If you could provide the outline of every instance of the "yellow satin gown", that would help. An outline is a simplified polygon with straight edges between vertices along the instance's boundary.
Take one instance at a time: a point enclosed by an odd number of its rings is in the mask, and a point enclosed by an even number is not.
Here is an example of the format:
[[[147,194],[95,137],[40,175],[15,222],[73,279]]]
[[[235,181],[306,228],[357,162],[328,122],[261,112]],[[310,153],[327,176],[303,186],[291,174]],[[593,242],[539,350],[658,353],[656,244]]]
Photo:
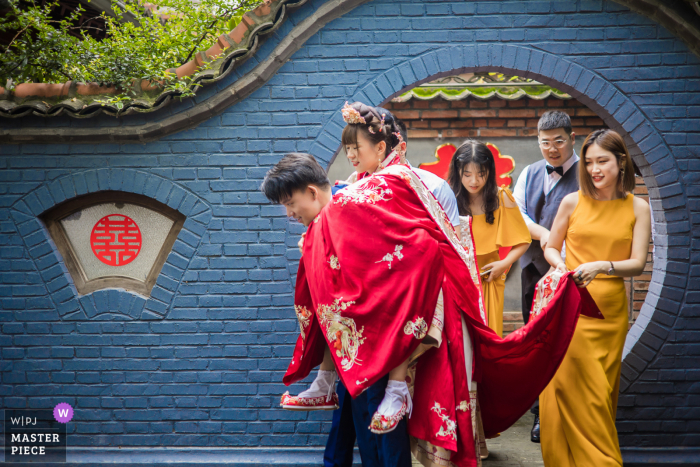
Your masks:
[[[494,213],[494,224],[487,223],[485,214],[473,216],[472,229],[476,252],[477,265],[480,269],[492,262],[499,261],[499,247],[510,247],[525,243],[531,243],[531,236],[511,193],[507,188],[499,188],[499,207]],[[503,333],[503,314],[505,281],[507,272],[490,282],[486,282],[482,276],[482,294],[489,327],[502,337]],[[509,208],[505,207],[504,196],[509,198],[515,207]]]
[[[628,302],[623,278],[600,274],[586,287],[604,316],[603,320],[581,316],[565,358],[554,377],[540,396],[541,446],[545,467],[621,467],[622,460],[615,423],[618,397],[622,352],[628,328]],[[632,193],[618,200],[600,201],[584,196],[580,191],[578,203],[571,216],[566,234],[566,267],[571,270],[584,263],[596,261],[622,261],[630,258],[635,220]]]

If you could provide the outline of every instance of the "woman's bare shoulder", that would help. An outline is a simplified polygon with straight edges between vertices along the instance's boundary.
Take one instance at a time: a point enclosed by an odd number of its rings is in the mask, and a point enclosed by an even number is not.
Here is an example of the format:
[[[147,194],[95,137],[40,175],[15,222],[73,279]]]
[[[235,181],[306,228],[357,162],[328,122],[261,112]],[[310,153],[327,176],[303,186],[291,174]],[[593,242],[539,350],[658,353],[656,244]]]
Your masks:
[[[503,205],[507,208],[514,208],[518,206],[511,191],[506,187],[499,187],[499,198],[503,200]]]
[[[639,197],[635,196],[633,199],[633,206],[635,213],[637,217],[643,216],[650,217],[650,207],[649,203],[645,200]]]
[[[562,201],[560,205],[559,212],[565,213],[570,215],[576,207],[578,203],[579,197],[579,192],[574,192],[565,196]]]

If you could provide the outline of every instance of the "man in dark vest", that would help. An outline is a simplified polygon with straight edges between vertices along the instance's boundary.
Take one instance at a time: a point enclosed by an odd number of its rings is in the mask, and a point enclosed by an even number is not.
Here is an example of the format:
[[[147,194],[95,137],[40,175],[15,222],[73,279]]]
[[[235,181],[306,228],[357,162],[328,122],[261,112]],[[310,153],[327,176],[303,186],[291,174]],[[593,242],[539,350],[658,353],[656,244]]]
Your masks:
[[[579,189],[578,176],[578,164],[579,158],[574,149],[575,136],[573,132],[569,116],[561,111],[548,111],[543,114],[538,123],[538,143],[544,159],[525,167],[518,178],[513,194],[532,237],[532,243],[524,255],[520,258],[522,293],[522,310],[524,322],[528,322],[536,284],[549,271],[550,266],[544,257],[544,251],[550,235],[550,230],[562,200],[565,196]],[[540,438],[539,419],[539,404],[535,403],[531,411],[536,416],[531,435],[531,441],[539,443]]]

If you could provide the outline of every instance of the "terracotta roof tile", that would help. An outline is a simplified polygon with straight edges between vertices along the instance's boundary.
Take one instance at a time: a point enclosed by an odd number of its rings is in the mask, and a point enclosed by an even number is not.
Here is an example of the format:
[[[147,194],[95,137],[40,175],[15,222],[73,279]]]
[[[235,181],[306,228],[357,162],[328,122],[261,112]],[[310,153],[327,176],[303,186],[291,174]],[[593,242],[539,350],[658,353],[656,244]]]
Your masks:
[[[123,92],[114,86],[100,86],[96,83],[77,83],[69,81],[65,83],[23,83],[16,86],[12,92],[0,86],[0,117],[18,118],[27,115],[53,116],[66,115],[78,118],[95,116],[103,112],[110,115],[124,115],[139,112],[152,112],[166,105],[178,92],[164,91],[158,84],[144,80],[133,86],[137,96],[120,111],[115,105],[104,105],[97,101]],[[191,76],[203,65],[214,60],[218,61],[211,70],[207,70],[196,77],[195,81],[217,81],[228,75],[235,66],[256,51],[260,42],[257,38],[273,32],[284,20],[288,10],[303,5],[308,0],[272,0],[244,14],[240,23],[229,33],[220,36],[206,52],[199,52],[188,62],[175,69],[171,69],[178,77]],[[238,63],[228,66],[233,61]]]

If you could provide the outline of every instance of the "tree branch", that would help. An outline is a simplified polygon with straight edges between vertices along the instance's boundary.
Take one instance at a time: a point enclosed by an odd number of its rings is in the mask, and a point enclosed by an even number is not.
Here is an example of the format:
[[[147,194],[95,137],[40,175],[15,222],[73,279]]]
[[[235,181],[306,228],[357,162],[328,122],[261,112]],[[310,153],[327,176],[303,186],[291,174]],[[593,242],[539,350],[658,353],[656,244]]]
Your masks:
[[[4,54],[7,54],[15,40],[31,26],[29,23],[27,26],[26,26],[13,37],[6,47]]]
[[[217,22],[226,17],[231,15],[231,14],[236,11],[241,7],[231,10],[227,10],[224,14],[217,17],[209,26],[202,35],[196,42],[194,46],[190,51],[186,59],[181,63],[183,64],[189,62],[191,58],[199,46],[200,44],[209,33],[209,30],[215,26]]]

